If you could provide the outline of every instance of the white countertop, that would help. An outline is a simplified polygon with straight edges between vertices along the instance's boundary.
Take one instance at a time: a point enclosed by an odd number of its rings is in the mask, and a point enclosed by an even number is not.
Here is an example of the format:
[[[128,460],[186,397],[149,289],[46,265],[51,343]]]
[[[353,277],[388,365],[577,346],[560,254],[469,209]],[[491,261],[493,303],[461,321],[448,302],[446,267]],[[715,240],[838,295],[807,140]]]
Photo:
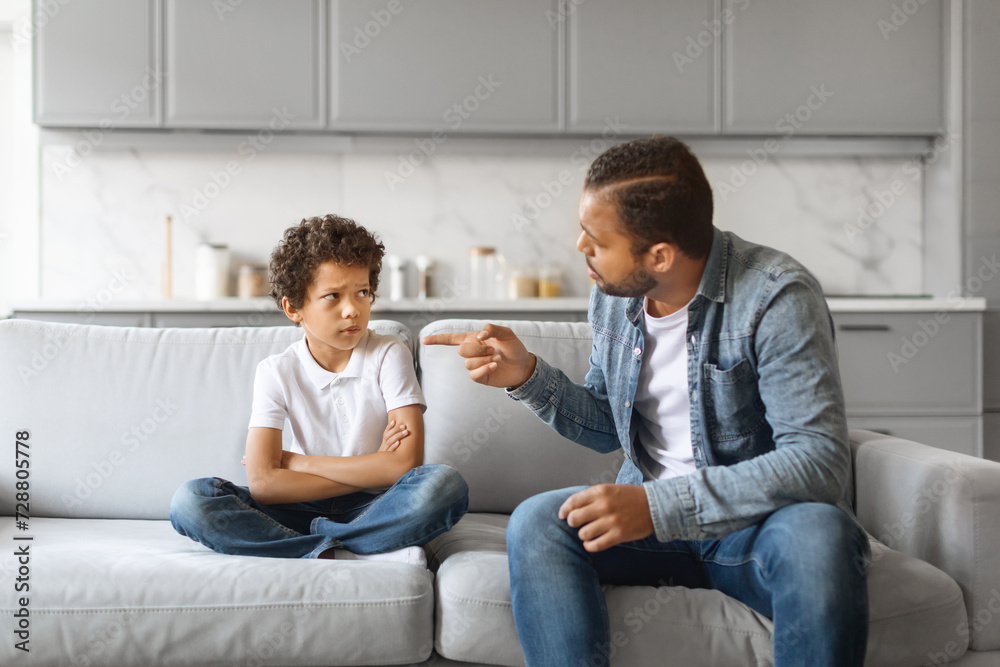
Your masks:
[[[277,307],[269,297],[247,298],[231,297],[208,301],[172,299],[117,301],[89,306],[84,301],[56,300],[36,300],[14,301],[9,304],[11,311],[35,312],[277,312]],[[587,310],[589,299],[585,297],[564,297],[490,301],[431,298],[426,300],[406,299],[399,301],[377,300],[373,307],[373,313],[409,312],[450,313],[494,311],[501,312],[540,312],[547,311],[582,312]],[[827,297],[830,312],[898,312],[985,311],[987,299],[980,297]]]

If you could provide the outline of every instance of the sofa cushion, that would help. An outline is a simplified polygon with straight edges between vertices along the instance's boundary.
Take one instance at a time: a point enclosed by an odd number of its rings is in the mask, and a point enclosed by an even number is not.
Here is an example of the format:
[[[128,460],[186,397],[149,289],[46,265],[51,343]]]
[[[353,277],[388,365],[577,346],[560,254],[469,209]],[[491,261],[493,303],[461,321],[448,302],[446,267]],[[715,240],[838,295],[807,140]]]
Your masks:
[[[608,454],[599,454],[563,438],[533,415],[524,405],[509,398],[502,389],[479,385],[471,380],[462,360],[454,347],[420,345],[419,356],[422,389],[428,406],[425,416],[425,462],[447,464],[457,469],[470,485],[470,511],[510,513],[523,500],[542,491],[576,485],[614,482],[622,461],[621,450]],[[588,369],[592,344],[591,331],[588,323],[507,321],[495,323],[512,328],[529,350],[565,372],[571,380],[582,383]],[[482,327],[484,320],[439,320],[423,328],[420,338],[430,334],[474,331]]]
[[[772,621],[718,591],[677,587],[604,586],[613,637],[609,651],[619,664],[654,664],[668,654],[676,664],[749,665],[773,665]],[[436,650],[443,656],[457,660],[494,662],[505,665],[524,665],[512,617],[505,535],[508,516],[496,514],[468,514],[449,532],[430,543],[431,565],[437,568]],[[957,584],[942,571],[872,540],[874,559],[868,570],[870,606],[870,637],[866,664],[884,667],[911,667],[928,663],[929,657],[944,651],[949,642],[957,642],[949,655],[960,655],[966,648],[955,632],[965,618],[964,602]]]
[[[4,521],[0,533],[3,544],[30,544],[30,664],[41,665],[72,665],[161,665],[214,666],[233,665],[373,665],[421,662],[431,654],[434,610],[432,576],[426,568],[392,562],[262,558],[220,555],[180,535],[165,521],[31,518],[31,542],[12,542],[13,521]],[[2,572],[3,594],[0,598],[0,616],[10,619],[14,613],[13,572]],[[0,664],[16,664],[13,640],[0,642]],[[0,562],[6,571],[14,559],[4,557]]]
[[[0,368],[9,369],[0,380],[0,431],[9,435],[26,430],[31,433],[31,516],[155,519],[167,519],[172,495],[182,482],[198,477],[219,476],[246,485],[245,469],[240,465],[247,434],[256,364],[265,357],[280,352],[302,337],[302,330],[292,326],[167,329],[68,324],[21,320],[0,321]],[[408,329],[395,321],[373,321],[369,328],[413,342]],[[0,483],[0,516],[14,512],[13,484]],[[0,457],[0,480],[14,480],[14,456]]]

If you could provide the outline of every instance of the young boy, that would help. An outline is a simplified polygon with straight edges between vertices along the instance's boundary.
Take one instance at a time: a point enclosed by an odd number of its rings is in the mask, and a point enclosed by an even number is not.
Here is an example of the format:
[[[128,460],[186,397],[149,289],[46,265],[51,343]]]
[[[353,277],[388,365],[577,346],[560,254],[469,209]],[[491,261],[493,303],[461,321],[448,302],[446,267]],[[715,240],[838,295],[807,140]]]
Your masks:
[[[245,459],[249,488],[218,478],[195,479],[182,485],[173,498],[170,515],[175,530],[220,553],[276,557],[377,559],[426,564],[421,546],[452,527],[467,510],[467,485],[456,471],[445,465],[423,465],[423,399],[408,348],[392,337],[367,330],[385,248],[370,232],[349,219],[328,215],[289,228],[270,258],[271,294],[287,316],[304,329],[304,337],[282,353],[264,359],[257,367]],[[282,449],[282,433],[286,420],[291,428],[291,451]]]

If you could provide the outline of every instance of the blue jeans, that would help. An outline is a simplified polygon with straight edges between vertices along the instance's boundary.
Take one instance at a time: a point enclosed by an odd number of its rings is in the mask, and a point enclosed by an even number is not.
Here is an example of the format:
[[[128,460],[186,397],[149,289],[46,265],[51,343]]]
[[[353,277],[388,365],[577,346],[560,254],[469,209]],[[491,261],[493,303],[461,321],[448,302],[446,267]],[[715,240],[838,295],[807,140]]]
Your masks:
[[[466,512],[468,504],[468,487],[459,473],[446,465],[423,465],[409,471],[390,488],[378,495],[361,492],[311,502],[265,505],[256,501],[246,488],[219,478],[201,478],[184,483],[173,496],[170,513],[171,523],[178,532],[220,553],[285,558],[316,558],[327,549],[342,548],[358,554],[382,553],[410,546],[420,546],[450,529]]]
[[[570,496],[586,486],[552,491],[529,498],[516,508],[508,525],[507,538],[514,619],[528,667],[558,665],[562,667],[607,664],[606,647],[610,646],[609,617],[600,584],[635,585],[667,585],[717,589],[773,620],[775,667],[862,667],[867,646],[868,620],[867,585],[863,566],[867,537],[844,511],[830,504],[798,503],[779,509],[760,523],[717,540],[660,542],[653,536],[596,553],[585,552],[576,530],[557,517],[558,508]]]

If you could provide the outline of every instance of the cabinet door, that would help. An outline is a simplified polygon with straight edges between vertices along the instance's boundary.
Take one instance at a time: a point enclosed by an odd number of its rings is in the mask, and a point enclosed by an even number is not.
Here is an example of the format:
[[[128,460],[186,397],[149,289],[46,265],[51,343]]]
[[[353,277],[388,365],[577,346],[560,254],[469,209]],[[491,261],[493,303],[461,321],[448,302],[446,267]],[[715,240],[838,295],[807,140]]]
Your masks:
[[[96,127],[104,129],[119,127],[157,127],[160,123],[160,85],[162,78],[159,57],[158,25],[160,6],[158,0],[76,0],[66,3],[33,3],[33,16],[48,17],[38,30],[34,43],[34,121],[44,126]]]
[[[834,313],[840,367],[848,416],[914,415],[976,415],[982,411],[982,317],[980,313],[928,312],[879,314],[857,313]]]
[[[945,4],[940,0],[906,3],[895,0],[844,0],[837,2],[782,0],[749,3],[745,0],[724,0],[724,8],[733,10],[735,18],[725,31],[725,108],[724,131],[733,133],[806,134],[934,134],[943,127],[945,54],[944,49]]]
[[[433,3],[413,3],[399,0],[349,1],[332,0],[330,7],[330,130],[441,131],[434,136],[443,139],[446,133],[475,131],[550,132],[560,129],[561,20],[556,0],[438,0]]]
[[[598,131],[609,125],[609,119],[618,119],[630,134],[656,132],[679,133],[714,133],[720,130],[717,110],[720,43],[724,17],[718,15],[716,0],[687,0],[665,3],[658,0],[590,0],[573,6],[568,18],[568,128],[572,131]]]
[[[205,2],[201,0],[165,0],[166,126],[229,129],[246,128],[295,129],[322,128],[325,114],[324,21],[325,10],[321,0],[243,0],[238,3]]]

